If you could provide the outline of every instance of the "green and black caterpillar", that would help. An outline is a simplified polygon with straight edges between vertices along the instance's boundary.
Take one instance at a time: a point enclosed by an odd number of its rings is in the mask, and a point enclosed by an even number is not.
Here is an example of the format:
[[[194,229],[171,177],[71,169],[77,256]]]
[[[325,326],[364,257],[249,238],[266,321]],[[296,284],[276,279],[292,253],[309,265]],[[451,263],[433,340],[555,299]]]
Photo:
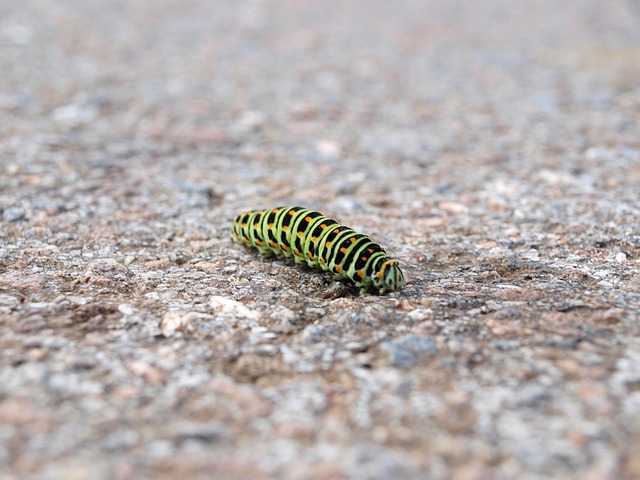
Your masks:
[[[340,224],[335,220],[324,216],[318,212],[300,207],[279,207],[277,208],[245,212],[238,215],[234,220],[232,236],[236,242],[249,246],[255,247],[265,256],[283,256],[287,258],[293,258],[296,264],[306,264],[316,270],[332,272],[335,280],[349,280],[363,291],[383,293],[400,289],[404,284],[404,278],[396,260],[389,257],[384,249],[368,237]]]

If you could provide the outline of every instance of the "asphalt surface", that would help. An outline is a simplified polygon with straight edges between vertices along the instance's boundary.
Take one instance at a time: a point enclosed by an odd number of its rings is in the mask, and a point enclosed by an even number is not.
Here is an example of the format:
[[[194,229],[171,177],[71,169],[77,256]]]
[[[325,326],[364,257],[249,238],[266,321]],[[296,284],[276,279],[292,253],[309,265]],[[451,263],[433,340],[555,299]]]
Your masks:
[[[640,479],[640,4],[636,1],[315,1],[14,1],[0,0],[0,479],[20,478],[437,479]],[[284,260],[268,259],[229,240],[233,218],[241,211],[296,204],[317,210],[372,237],[399,261],[408,283],[401,291],[373,296]]]

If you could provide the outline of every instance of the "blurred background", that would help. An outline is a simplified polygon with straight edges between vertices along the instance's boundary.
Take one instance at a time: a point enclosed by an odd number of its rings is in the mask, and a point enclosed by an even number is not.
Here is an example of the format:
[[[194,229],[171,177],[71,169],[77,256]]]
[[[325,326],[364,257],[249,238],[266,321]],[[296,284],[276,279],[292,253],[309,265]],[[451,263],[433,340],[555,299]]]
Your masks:
[[[338,200],[335,210],[358,208],[360,202],[416,209],[433,207],[425,197],[437,190],[458,189],[452,194],[458,202],[462,194],[492,182],[522,177],[530,165],[578,176],[607,163],[595,149],[588,160],[583,155],[590,147],[612,149],[637,148],[640,7],[634,0],[557,2],[465,1],[245,1],[78,2],[67,0],[53,3],[31,0],[21,3],[1,2],[0,152],[4,164],[25,165],[34,155],[48,157],[52,166],[73,171],[88,165],[106,175],[113,165],[125,166],[130,162],[145,163],[141,181],[152,183],[150,172],[165,168],[180,170],[174,178],[213,188],[227,199],[252,208],[260,197],[275,201],[303,201],[317,208]],[[623,162],[620,167],[637,183],[638,175]],[[71,144],[83,151],[81,157],[65,154]],[[408,203],[399,196],[408,188],[416,194]]]

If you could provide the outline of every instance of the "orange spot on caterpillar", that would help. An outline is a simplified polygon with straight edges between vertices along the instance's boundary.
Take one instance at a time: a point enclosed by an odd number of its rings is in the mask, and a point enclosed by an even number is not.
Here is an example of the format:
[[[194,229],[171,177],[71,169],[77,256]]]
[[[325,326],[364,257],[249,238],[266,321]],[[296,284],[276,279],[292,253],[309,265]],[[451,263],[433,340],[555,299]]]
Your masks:
[[[303,232],[299,231],[297,234],[297,235],[300,239],[303,235]]]
[[[295,213],[295,211],[293,210],[291,210],[288,212],[290,216],[293,216]]]
[[[345,247],[341,247],[340,250],[341,253],[346,253],[347,249]]]
[[[253,226],[254,229],[258,229],[259,227],[259,223],[254,223]]]
[[[323,265],[326,264],[326,260],[322,258],[320,258],[320,261]]]
[[[368,248],[369,253],[374,253],[374,249],[370,248]]]
[[[377,278],[382,278],[382,272],[378,272],[376,275]]]
[[[274,241],[270,240],[269,243],[270,246],[275,248],[276,247],[276,243]]]
[[[296,256],[300,256],[300,251],[296,248],[295,247],[294,252]]]
[[[269,223],[268,226],[269,229],[273,229],[273,225],[274,225],[273,223]]]
[[[340,229],[338,228],[336,228],[333,233],[336,234],[340,232]]]
[[[282,250],[287,251],[288,251],[288,247],[284,244],[281,244],[280,246]]]
[[[364,256],[361,257],[362,261],[367,261],[368,257]]]
[[[311,252],[308,252],[307,254],[310,259],[313,259],[313,256]]]
[[[305,217],[305,221],[308,223],[311,222],[312,218],[310,216],[306,216],[308,217]]]
[[[247,226],[246,222],[244,224],[243,222],[241,226],[243,227],[241,228],[246,228],[246,224]]]
[[[322,223],[324,224],[321,224],[321,227],[323,230],[327,228],[326,224]]]
[[[274,209],[273,208],[272,213],[277,213],[278,211],[277,207],[276,209]]]
[[[331,242],[327,241],[325,245],[328,249],[331,245]]]
[[[357,274],[360,278],[364,278],[364,274],[363,270],[360,270],[356,272]]]
[[[351,237],[350,240],[351,243],[354,243],[356,241],[355,237]]]
[[[338,273],[341,272],[342,268],[340,265],[336,265],[335,267],[335,271]]]
[[[314,244],[317,240],[317,237],[313,236],[311,239],[313,243],[314,241]]]
[[[287,225],[283,225],[282,229],[283,231],[287,231],[288,230],[288,226]]]
[[[257,239],[256,238],[255,243],[256,245],[260,246],[264,243],[263,242]]]

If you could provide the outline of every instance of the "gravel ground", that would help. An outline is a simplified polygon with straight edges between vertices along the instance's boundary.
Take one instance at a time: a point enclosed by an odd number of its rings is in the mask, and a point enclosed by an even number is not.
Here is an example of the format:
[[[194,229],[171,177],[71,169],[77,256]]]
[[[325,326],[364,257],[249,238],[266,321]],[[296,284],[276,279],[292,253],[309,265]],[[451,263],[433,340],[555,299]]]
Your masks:
[[[514,1],[251,0],[243,1],[0,0],[0,478],[85,479],[174,478],[267,479],[629,479],[640,478],[640,6],[638,0]],[[314,208],[369,235],[399,259],[409,283],[400,291],[385,296],[359,295],[356,289],[282,260],[267,259],[229,241],[231,221],[239,211],[290,204]]]

